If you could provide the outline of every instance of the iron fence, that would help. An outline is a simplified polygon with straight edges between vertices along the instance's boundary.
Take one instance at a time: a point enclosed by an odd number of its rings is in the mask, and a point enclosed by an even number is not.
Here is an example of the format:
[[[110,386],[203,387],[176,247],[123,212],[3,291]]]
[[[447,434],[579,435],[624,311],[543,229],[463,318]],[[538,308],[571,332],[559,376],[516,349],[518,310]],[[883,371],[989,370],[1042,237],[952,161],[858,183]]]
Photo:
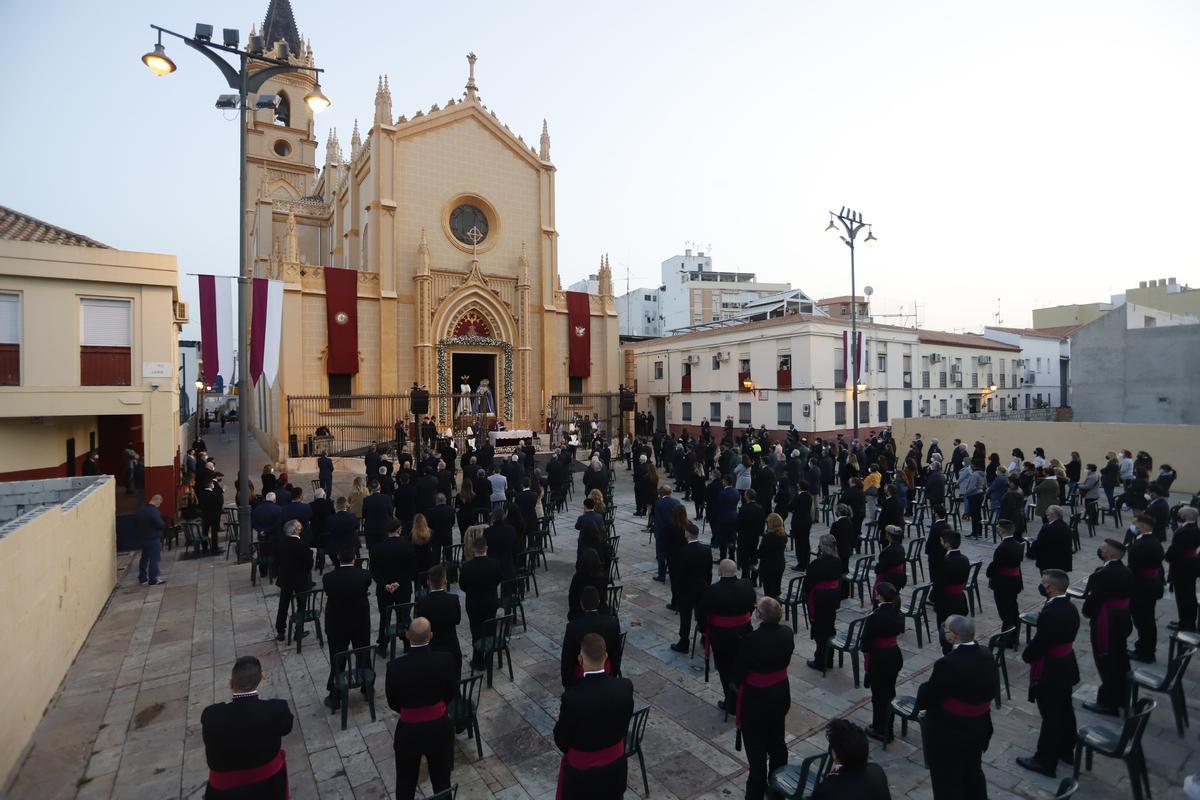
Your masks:
[[[952,419],[990,421],[1059,421],[1056,408],[1041,408],[1039,409],[1002,409],[998,411],[937,415],[938,419]]]
[[[605,393],[585,394],[554,394],[551,399],[551,416],[552,444],[558,444],[573,422],[582,429],[584,440],[590,435],[591,423],[593,419],[597,424],[597,429],[605,431],[609,439],[617,439],[622,430],[619,393]]]

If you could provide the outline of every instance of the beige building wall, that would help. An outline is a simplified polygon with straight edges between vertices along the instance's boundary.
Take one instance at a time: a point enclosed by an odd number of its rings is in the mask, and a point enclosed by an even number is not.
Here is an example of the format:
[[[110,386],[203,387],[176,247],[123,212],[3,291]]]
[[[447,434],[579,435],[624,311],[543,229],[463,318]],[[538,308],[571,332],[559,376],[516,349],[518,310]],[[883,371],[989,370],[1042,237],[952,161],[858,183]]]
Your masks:
[[[1041,329],[1087,324],[1099,318],[1113,307],[1111,303],[1090,303],[1088,304],[1073,304],[1036,309],[1032,310],[1032,328]]]
[[[3,445],[0,449],[0,473],[20,472],[28,470],[46,470],[58,467],[63,464],[66,457],[65,443],[68,438],[75,438],[77,459],[82,458],[87,451],[90,439],[97,434],[96,417],[71,416],[51,417],[16,417],[0,418],[0,441]]]
[[[0,528],[0,569],[5,577],[0,584],[0,637],[7,649],[0,663],[0,720],[0,775],[9,775],[116,584],[114,480],[104,476],[92,479],[63,479],[44,483],[65,484],[72,481],[92,487],[85,495],[51,506]],[[24,487],[19,482],[5,487]]]
[[[1153,456],[1156,467],[1163,463],[1170,463],[1179,475],[1172,491],[1190,493],[1200,491],[1200,426],[1104,423],[992,421],[919,419],[892,418],[892,430],[899,443],[907,445],[918,431],[926,442],[937,437],[944,448],[957,437],[966,442],[983,441],[989,453],[998,452],[1004,460],[1015,446],[1030,454],[1034,447],[1043,447],[1048,457],[1057,457],[1065,463],[1072,451],[1078,451],[1085,463],[1103,465],[1106,452],[1124,449],[1145,450]]]

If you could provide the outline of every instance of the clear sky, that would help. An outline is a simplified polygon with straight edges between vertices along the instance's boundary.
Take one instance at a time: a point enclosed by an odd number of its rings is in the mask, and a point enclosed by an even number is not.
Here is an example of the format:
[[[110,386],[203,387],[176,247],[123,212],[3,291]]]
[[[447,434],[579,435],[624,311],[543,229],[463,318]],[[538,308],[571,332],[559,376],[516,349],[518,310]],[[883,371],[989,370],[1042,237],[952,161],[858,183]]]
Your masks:
[[[378,74],[389,74],[395,114],[409,114],[462,93],[468,50],[478,53],[477,77],[483,101],[531,144],[548,118],[556,166],[560,268],[563,285],[595,270],[601,253],[609,252],[617,287],[658,284],[660,263],[692,242],[713,254],[716,268],[755,271],[765,280],[787,281],[815,296],[849,293],[848,253],[824,228],[828,209],[851,204],[874,223],[879,246],[859,252],[858,283],[874,286],[874,311],[912,314],[916,302],[924,326],[977,330],[999,311],[1005,325],[1026,325],[1035,305],[1097,301],[1147,278],[1170,277],[1200,285],[1193,230],[1200,215],[1197,85],[1200,77],[1200,4],[1191,0],[1018,0],[986,4],[959,0],[826,2],[401,3],[292,1],[301,35],[311,39],[333,107],[317,118],[320,142],[334,125],[347,148],[354,118],[369,125]],[[180,70],[156,79],[138,60],[152,44],[150,22],[190,33],[198,20],[243,31],[260,24],[268,2],[0,0],[0,63],[8,96],[0,129],[0,147],[8,154],[0,202],[118,247],[178,254],[182,272],[236,272],[237,126],[212,105],[224,88],[215,68],[176,41],[166,43]]]

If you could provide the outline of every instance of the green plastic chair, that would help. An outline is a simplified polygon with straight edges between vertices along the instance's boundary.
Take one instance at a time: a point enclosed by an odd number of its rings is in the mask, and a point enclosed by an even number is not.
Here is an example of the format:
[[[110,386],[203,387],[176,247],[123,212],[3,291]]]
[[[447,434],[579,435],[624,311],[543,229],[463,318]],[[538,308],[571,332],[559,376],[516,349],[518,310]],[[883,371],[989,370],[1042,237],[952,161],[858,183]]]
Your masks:
[[[1129,673],[1130,705],[1137,704],[1139,690],[1143,690],[1165,694],[1170,698],[1178,735],[1182,738],[1189,723],[1182,681],[1190,661],[1196,651],[1190,647],[1183,647],[1169,662],[1165,673],[1146,667],[1135,668]]]
[[[1086,754],[1086,768],[1091,771],[1094,753],[1123,760],[1128,771],[1130,787],[1133,791],[1134,800],[1143,800],[1143,786],[1146,794],[1150,794],[1149,776],[1141,743],[1142,737],[1157,703],[1150,698],[1142,698],[1135,706],[1133,712],[1126,717],[1120,731],[1104,726],[1086,726],[1079,728],[1074,757],[1074,769],[1072,777],[1077,780]]]
[[[385,622],[382,633],[389,643],[389,658],[394,659],[396,655],[396,643],[405,636],[408,624],[411,620],[415,602],[387,605],[384,610],[384,618]]]
[[[362,689],[368,702],[371,720],[376,721],[374,693],[374,685],[376,674],[372,664],[373,644],[334,654],[334,691],[340,695],[341,723],[342,730],[346,730],[348,722],[348,710],[350,690],[356,688]],[[350,667],[350,661],[353,656],[356,666]]]
[[[924,629],[925,637],[932,641],[928,610],[928,600],[932,585],[927,583],[919,586],[914,586],[911,591],[907,608],[902,611],[902,616],[912,620],[913,627],[917,635],[918,647],[923,649],[924,643],[922,636],[922,625]]]
[[[624,752],[626,759],[635,754],[638,758],[643,780],[645,795],[649,797],[649,790],[647,772],[643,752],[642,743],[647,725],[650,708],[646,707],[635,712],[631,719],[625,737]]]
[[[772,772],[769,778],[769,785],[772,791],[789,800],[804,800],[811,797],[817,786],[824,778],[830,767],[830,754],[827,752],[805,758],[800,765],[787,765]]]
[[[474,642],[475,649],[481,654],[486,665],[487,686],[492,689],[493,681],[493,667],[497,666],[502,668],[506,659],[510,681],[514,681],[509,643],[512,627],[515,622],[515,615],[509,614],[484,621],[484,636]]]
[[[324,590],[315,588],[307,591],[294,593],[291,602],[291,611],[288,621],[286,643],[290,644],[293,639],[296,641],[297,653],[301,652],[306,623],[313,623],[319,644],[323,647],[324,643],[321,621],[325,595]]]
[[[483,758],[483,751],[480,731],[477,714],[479,709],[482,686],[484,676],[480,674],[473,674],[460,680],[459,697],[452,701],[448,709],[448,714],[457,732],[467,732],[468,736],[474,738],[477,746],[479,758]]]
[[[864,616],[851,621],[845,634],[836,634],[828,641],[828,647],[838,652],[838,667],[842,667],[844,663],[844,656],[848,654],[851,658],[853,675],[854,687],[858,688],[860,684],[860,675],[859,656],[861,648],[862,630],[868,617]]]

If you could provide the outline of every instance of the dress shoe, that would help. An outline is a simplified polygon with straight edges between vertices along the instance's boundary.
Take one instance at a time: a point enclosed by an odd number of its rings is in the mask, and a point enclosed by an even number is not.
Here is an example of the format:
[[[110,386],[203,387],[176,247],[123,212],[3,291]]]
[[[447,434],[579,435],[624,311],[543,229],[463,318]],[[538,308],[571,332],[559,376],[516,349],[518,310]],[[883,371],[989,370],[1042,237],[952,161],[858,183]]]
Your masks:
[[[1143,654],[1131,649],[1128,653],[1128,659],[1135,661],[1152,664],[1156,662],[1156,657],[1152,654]]]
[[[162,578],[151,581],[148,582],[148,585],[153,586],[162,585],[168,582]]]
[[[817,661],[813,660],[807,660],[806,665],[810,668],[819,671],[823,671],[822,667]]]
[[[670,649],[676,652],[683,653],[687,653],[689,650],[689,644],[685,641],[680,641],[670,646]]]
[[[323,701],[324,705],[332,711],[337,711],[340,707],[340,698],[331,692]]]
[[[723,700],[717,702],[717,708],[723,711],[727,711],[726,704],[727,703]]]
[[[799,564],[795,564],[791,569],[793,571],[802,572],[806,571],[806,567]]]
[[[656,575],[653,577],[653,581],[661,583],[665,583],[665,576]]]
[[[675,612],[679,611],[676,605],[672,603],[668,603],[666,606],[667,610],[674,612]]]
[[[872,739],[879,741],[882,743],[889,743],[894,740],[894,734],[890,734],[885,737],[884,734],[877,731],[869,725],[865,730],[867,736]]]
[[[1169,621],[1167,626],[1169,630],[1176,631],[1180,629],[1181,625],[1179,620]]]
[[[387,645],[381,643],[376,645],[375,650],[377,656],[382,657],[387,657],[388,649]]]
[[[1015,762],[1023,768],[1046,776],[1052,778],[1056,777],[1056,770],[1052,767],[1048,769],[1031,757],[1018,757]]]
[[[275,640],[278,641],[285,641],[285,634],[282,632],[278,632],[276,635]]]
[[[1083,702],[1082,707],[1086,710],[1101,715],[1115,717],[1119,716],[1120,713],[1118,709],[1105,706],[1092,702]]]

